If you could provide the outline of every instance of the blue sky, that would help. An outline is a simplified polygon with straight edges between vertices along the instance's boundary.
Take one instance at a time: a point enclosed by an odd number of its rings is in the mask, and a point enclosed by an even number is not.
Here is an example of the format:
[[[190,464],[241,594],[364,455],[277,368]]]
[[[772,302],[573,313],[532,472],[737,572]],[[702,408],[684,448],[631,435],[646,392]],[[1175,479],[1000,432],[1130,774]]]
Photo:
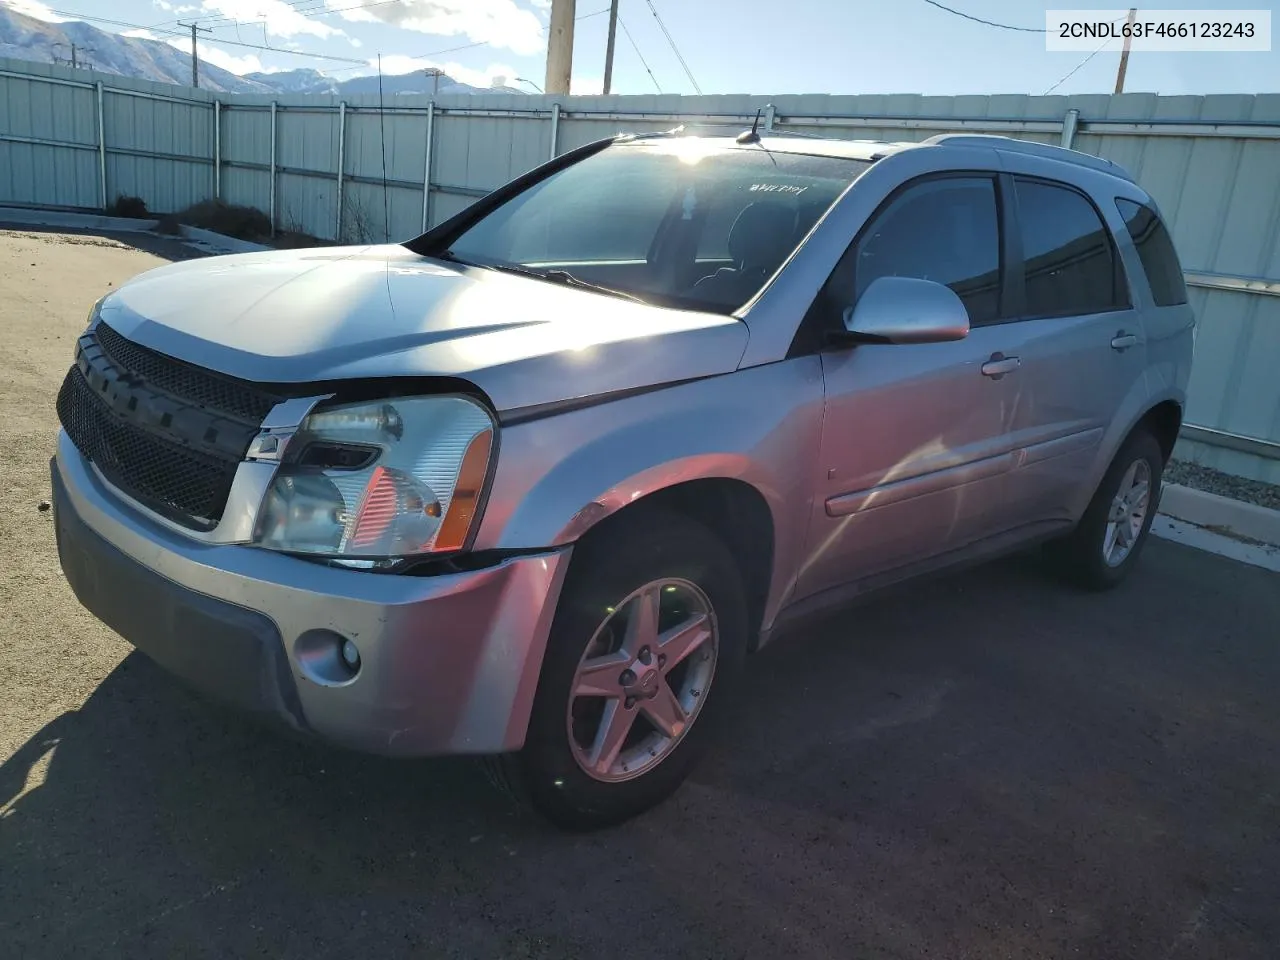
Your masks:
[[[969,21],[916,0],[652,0],[704,93],[906,93],[945,94],[1110,92],[1115,81],[1119,40],[1081,65],[1087,54],[1044,51],[1044,35],[1003,30]],[[215,28],[213,37],[364,61],[364,66],[206,42],[200,48],[205,59],[239,73],[309,66],[347,78],[368,71],[367,63],[380,52],[387,73],[438,65],[465,82],[483,84],[495,77],[524,77],[542,85],[549,0],[110,0],[0,0],[45,19],[75,19],[74,14],[110,18],[148,27],[154,37],[176,29],[176,21],[195,19]],[[1145,53],[1132,55],[1125,90],[1177,94],[1280,92],[1280,43],[1269,53]],[[621,17],[636,45],[620,29],[613,77],[615,93],[695,92],[645,0],[621,0]],[[603,69],[608,0],[578,0],[573,92],[598,93]],[[990,20],[1022,27],[1043,27],[1045,9],[1089,6],[1080,0],[1052,3],[1029,0],[945,0],[948,6]],[[1275,9],[1275,3],[1244,2],[1215,4],[1201,0],[1200,8],[1250,7]],[[136,28],[97,23],[104,30],[137,33]],[[1164,0],[1161,9],[1195,7]]]

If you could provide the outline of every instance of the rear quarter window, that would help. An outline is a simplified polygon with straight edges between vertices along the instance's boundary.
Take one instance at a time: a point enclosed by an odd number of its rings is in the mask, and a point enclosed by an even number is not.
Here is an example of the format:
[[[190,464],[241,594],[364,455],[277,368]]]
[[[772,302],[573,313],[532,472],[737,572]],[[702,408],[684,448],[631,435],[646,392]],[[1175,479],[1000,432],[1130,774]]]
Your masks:
[[[1116,198],[1116,204],[1138,253],[1156,305],[1161,306],[1179,305],[1188,302],[1184,276],[1170,235],[1158,214],[1151,207],[1123,198]]]

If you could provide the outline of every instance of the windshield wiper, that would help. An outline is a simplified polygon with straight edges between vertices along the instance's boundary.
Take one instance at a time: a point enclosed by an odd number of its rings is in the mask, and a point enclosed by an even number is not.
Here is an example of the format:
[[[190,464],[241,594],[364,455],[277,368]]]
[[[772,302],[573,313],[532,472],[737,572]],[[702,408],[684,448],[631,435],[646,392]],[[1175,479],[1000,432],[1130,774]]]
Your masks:
[[[544,271],[514,263],[469,261],[458,257],[450,251],[446,251],[439,257],[451,262],[519,275],[581,289],[589,290],[640,303],[648,303],[643,298],[622,290],[590,282],[562,269],[555,269]]]
[[[587,281],[561,269],[555,269],[544,272],[534,271],[529,272],[548,280],[572,287],[594,291],[640,303],[647,303],[644,299],[634,294],[614,288]]]

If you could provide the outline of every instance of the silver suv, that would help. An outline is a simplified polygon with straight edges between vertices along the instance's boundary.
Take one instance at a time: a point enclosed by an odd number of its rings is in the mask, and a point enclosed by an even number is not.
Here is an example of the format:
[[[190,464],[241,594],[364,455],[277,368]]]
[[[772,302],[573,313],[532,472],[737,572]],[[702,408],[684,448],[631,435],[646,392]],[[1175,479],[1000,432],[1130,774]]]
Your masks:
[[[131,281],[96,304],[57,402],[62,427],[51,472],[61,565],[80,602],[134,645],[204,693],[338,745],[388,755],[485,754],[496,777],[562,826],[616,823],[662,800],[687,776],[731,697],[747,656],[802,618],[896,581],[1033,545],[1083,586],[1112,587],[1136,564],[1157,507],[1161,476],[1180,429],[1195,329],[1178,260],[1153,200],[1116,164],[1056,147],[995,137],[941,136],[917,145],[750,135],[733,139],[669,135],[616,138],[577,149],[497,190],[448,222],[403,245],[261,253],[172,264]]]

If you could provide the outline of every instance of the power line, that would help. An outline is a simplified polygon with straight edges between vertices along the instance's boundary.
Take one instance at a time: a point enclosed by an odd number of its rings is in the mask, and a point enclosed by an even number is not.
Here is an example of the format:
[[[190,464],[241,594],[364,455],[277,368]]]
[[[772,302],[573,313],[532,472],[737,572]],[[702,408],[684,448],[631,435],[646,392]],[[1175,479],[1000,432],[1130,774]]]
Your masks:
[[[246,21],[239,21],[229,15],[223,14],[216,14],[206,17],[199,17],[195,18],[198,22],[205,23],[213,23],[224,20],[235,20],[235,22],[248,22]],[[286,6],[292,9],[297,10],[300,4],[311,3],[317,2],[317,0],[281,0]],[[153,27],[159,27],[178,22],[177,20],[165,20],[153,25]],[[392,2],[392,0],[387,0],[387,2]]]
[[[409,59],[426,59],[446,54],[488,45],[490,41],[478,41],[466,44],[409,57]],[[330,73],[341,73],[370,66],[369,62],[361,61],[359,67],[348,67],[331,70]]]
[[[448,54],[490,45],[492,41],[475,41],[464,44],[420,54],[413,55],[408,59],[427,59]],[[592,18],[609,12],[609,7],[574,18],[578,21]],[[339,73],[354,69],[360,69],[357,67],[351,68],[341,68],[329,72]],[[365,62],[363,66],[369,66]]]
[[[1087,56],[1070,71],[1062,77],[1045,91],[1041,96],[1047,96],[1060,86],[1082,68],[1106,47],[1110,44],[1112,38],[1108,38],[1104,43]]]
[[[287,4],[293,12],[305,19],[316,19],[341,13],[366,9],[401,2],[401,0],[372,0],[372,2],[357,3],[349,6],[337,8],[327,8],[323,6],[314,6],[305,10],[295,3]],[[230,27],[243,22],[225,14],[221,14],[199,21],[205,24],[211,24],[215,28],[221,28]],[[315,0],[300,0],[300,2],[315,2]]]
[[[357,64],[368,67],[368,61],[351,58],[300,51],[266,45],[253,44],[219,38],[208,42],[220,45],[227,45],[322,60]],[[156,29],[135,23],[58,10],[51,11],[61,16],[79,18],[80,20],[144,30]],[[165,36],[185,39],[187,35],[169,30],[159,30],[158,32]]]
[[[218,45],[225,45],[321,60],[354,64],[355,66],[329,71],[335,73],[367,68],[372,64],[367,60],[300,51],[260,44],[217,38],[206,42]],[[53,13],[70,18],[128,28],[153,31],[167,37],[186,39],[187,34],[161,28],[163,24],[146,25],[115,19],[99,17],[70,11],[52,10]],[[413,56],[413,59],[424,59],[489,45],[491,41],[476,41]],[[576,17],[577,20],[589,19],[609,12],[609,7]],[[357,9],[378,4],[360,4],[356,7],[341,8],[327,12],[336,13],[351,9]],[[377,0],[377,3],[398,2],[398,0]],[[299,0],[299,2],[309,2],[309,0]],[[645,63],[646,71],[649,66]]]
[[[1018,32],[1037,33],[1047,33],[1045,28],[1029,28],[1005,24],[977,17],[952,8],[934,0],[924,0],[924,2],[944,11],[965,19],[992,27]]]
[[[694,88],[697,94],[701,95],[702,91],[674,40],[658,12],[652,0],[646,1],[654,17]]]
[[[618,22],[641,62],[652,81],[659,94],[663,92],[653,73],[621,16],[619,16]]]

